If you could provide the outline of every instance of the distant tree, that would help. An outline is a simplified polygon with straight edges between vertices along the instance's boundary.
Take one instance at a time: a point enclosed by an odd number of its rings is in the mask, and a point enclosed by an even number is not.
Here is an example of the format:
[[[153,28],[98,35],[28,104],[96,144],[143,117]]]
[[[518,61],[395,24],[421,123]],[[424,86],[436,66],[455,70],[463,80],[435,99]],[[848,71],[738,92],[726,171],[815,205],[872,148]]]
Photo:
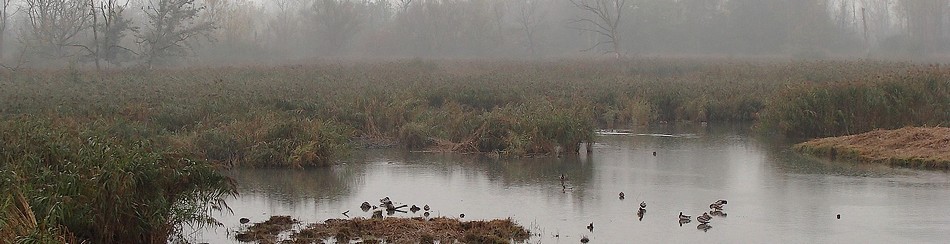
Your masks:
[[[0,0],[0,60],[2,60],[4,56],[4,50],[6,31],[9,25],[10,5],[13,0]]]
[[[626,0],[569,0],[575,7],[590,15],[587,17],[579,17],[571,21],[574,28],[584,32],[594,33],[606,39],[600,39],[585,51],[592,50],[602,45],[609,45],[609,49],[606,53],[613,53],[619,58],[623,53],[620,27],[623,21],[622,17],[624,12],[624,8],[626,4]]]
[[[129,32],[133,32],[139,29],[133,26],[132,19],[125,16],[125,11],[129,2],[121,3],[117,0],[107,0],[96,2],[96,0],[89,0],[90,14],[92,21],[91,25],[93,38],[91,46],[83,46],[94,60],[97,70],[100,69],[100,60],[106,61],[114,65],[118,65],[123,58],[130,56],[129,54],[134,53],[129,49],[122,46],[121,42]]]
[[[350,0],[316,0],[312,6],[312,18],[314,22],[318,27],[318,32],[327,46],[326,47],[329,52],[336,54],[342,50],[347,42],[359,31],[364,19],[363,10],[364,5]]]
[[[519,0],[515,8],[517,12],[515,21],[518,23],[520,31],[521,31],[524,37],[524,42],[527,49],[533,56],[538,54],[538,32],[544,21],[545,15],[542,4],[545,3],[541,0]]]
[[[78,37],[89,25],[90,16],[85,2],[80,0],[24,0],[26,23],[25,33],[21,34],[23,44],[36,53],[52,58],[57,58],[72,55],[67,52],[68,48],[77,46],[80,41]]]
[[[194,51],[193,43],[194,39],[203,37],[209,40],[213,40],[211,33],[216,28],[213,22],[209,20],[198,18],[203,7],[197,7],[194,0],[150,0],[143,9],[147,19],[147,24],[144,31],[136,36],[143,50],[141,54],[146,66],[150,67],[164,58],[188,55]]]
[[[947,18],[948,4],[948,0],[900,0],[899,5],[900,15],[905,22],[908,35],[920,46],[919,48],[922,53],[927,53],[935,51],[940,48],[945,28],[944,29],[945,18]]]

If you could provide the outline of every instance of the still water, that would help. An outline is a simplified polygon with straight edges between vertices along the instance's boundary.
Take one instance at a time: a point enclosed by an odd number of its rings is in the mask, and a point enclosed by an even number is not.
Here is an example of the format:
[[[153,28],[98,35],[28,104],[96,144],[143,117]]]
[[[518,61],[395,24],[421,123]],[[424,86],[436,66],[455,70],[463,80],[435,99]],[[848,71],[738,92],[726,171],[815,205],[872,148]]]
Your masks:
[[[350,217],[369,217],[372,213],[359,210],[364,200],[377,205],[380,198],[388,196],[398,204],[431,205],[433,215],[457,217],[464,212],[466,220],[504,218],[510,217],[535,233],[529,243],[577,243],[585,235],[594,243],[682,243],[699,241],[717,243],[899,243],[944,242],[950,239],[950,174],[945,172],[898,169],[875,165],[834,162],[798,155],[786,143],[754,136],[746,129],[691,126],[642,128],[639,135],[599,136],[592,153],[558,158],[494,159],[470,155],[411,153],[400,150],[366,150],[358,152],[346,163],[328,168],[307,170],[267,169],[239,170],[228,172],[236,179],[241,195],[228,201],[234,213],[219,216],[225,227],[200,231],[192,237],[199,242],[224,243],[235,242],[228,232],[242,227],[238,219],[245,216],[258,223],[273,215],[290,215],[306,223],[345,217],[341,213],[348,211]],[[726,217],[714,217],[707,231],[697,229],[696,216],[709,209],[709,204],[718,199],[727,199]],[[691,223],[679,225],[677,215],[681,211],[694,217]],[[637,217],[638,203],[647,203],[647,211],[642,220]],[[400,216],[422,216],[418,213],[396,213]],[[559,178],[562,173],[567,178],[563,187]],[[618,199],[619,192],[625,192],[625,200]],[[592,232],[585,227],[590,223],[595,224]]]

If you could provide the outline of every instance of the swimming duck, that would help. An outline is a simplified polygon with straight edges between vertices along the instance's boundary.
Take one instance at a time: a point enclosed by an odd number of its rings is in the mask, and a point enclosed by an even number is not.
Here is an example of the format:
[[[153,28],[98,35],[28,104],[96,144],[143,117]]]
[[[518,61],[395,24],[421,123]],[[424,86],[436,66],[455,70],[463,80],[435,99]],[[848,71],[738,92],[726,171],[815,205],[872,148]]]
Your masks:
[[[684,215],[683,212],[680,212],[679,215],[679,219],[682,220],[690,220],[691,218],[692,217],[688,215]]]
[[[698,216],[697,219],[700,222],[704,224],[709,223],[712,218],[708,213],[704,212],[702,216]]]
[[[707,224],[708,223],[703,223],[697,226],[698,231],[699,230],[701,230],[705,232],[712,228],[712,226]]]
[[[621,200],[625,199],[625,196],[623,192],[620,192],[619,195],[619,199]]]

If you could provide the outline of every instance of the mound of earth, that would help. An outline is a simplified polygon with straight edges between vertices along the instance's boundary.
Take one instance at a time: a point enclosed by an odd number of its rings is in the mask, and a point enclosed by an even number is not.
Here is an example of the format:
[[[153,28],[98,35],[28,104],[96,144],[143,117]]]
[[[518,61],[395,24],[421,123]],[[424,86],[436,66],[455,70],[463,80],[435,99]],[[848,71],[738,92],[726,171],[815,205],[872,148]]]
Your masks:
[[[936,169],[950,169],[950,128],[944,127],[906,127],[901,129],[889,130],[877,130],[855,135],[817,139],[795,145],[794,147],[797,151],[836,160],[849,160],[863,162],[883,163],[896,166]]]
[[[429,219],[417,217],[415,218],[377,218],[329,219],[321,223],[314,223],[298,231],[292,230],[285,225],[280,226],[284,228],[263,227],[272,226],[275,222],[286,223],[282,221],[268,221],[256,224],[249,228],[248,232],[238,233],[238,240],[247,242],[254,241],[264,243],[322,243],[332,238],[339,242],[345,243],[355,241],[362,243],[436,243],[498,243],[523,242],[530,237],[529,231],[515,223],[510,219],[463,221],[457,219],[441,217]],[[276,232],[288,231],[289,240],[278,240],[277,235],[274,231],[280,229]]]

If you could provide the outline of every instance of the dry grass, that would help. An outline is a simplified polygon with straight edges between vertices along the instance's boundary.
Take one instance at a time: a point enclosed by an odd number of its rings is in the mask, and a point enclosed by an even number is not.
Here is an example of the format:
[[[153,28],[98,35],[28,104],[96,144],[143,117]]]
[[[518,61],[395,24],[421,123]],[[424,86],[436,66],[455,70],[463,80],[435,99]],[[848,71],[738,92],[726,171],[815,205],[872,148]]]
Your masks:
[[[796,150],[816,155],[829,157],[833,159],[839,159],[854,160],[864,162],[878,162],[893,165],[940,169],[950,169],[950,127],[906,127],[901,129],[891,130],[875,130],[870,132],[854,135],[818,139],[795,145]]]
[[[529,232],[509,219],[482,221],[463,221],[456,219],[440,217],[427,220],[423,218],[394,218],[372,219],[357,218],[351,219],[329,219],[322,223],[315,223],[302,230],[291,235],[291,239],[282,242],[305,243],[321,243],[330,238],[334,238],[338,241],[345,241],[359,239],[367,241],[378,240],[384,240],[388,243],[433,243],[437,241],[443,243],[461,242],[466,243],[508,243],[512,241],[524,241],[530,236]],[[286,222],[276,223],[273,216],[271,220],[253,225],[247,232],[239,234],[238,239],[242,241],[275,242],[277,234],[290,229]],[[281,217],[288,220],[290,217]]]

